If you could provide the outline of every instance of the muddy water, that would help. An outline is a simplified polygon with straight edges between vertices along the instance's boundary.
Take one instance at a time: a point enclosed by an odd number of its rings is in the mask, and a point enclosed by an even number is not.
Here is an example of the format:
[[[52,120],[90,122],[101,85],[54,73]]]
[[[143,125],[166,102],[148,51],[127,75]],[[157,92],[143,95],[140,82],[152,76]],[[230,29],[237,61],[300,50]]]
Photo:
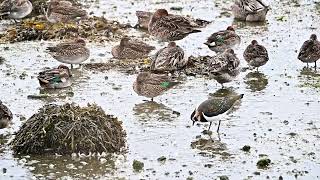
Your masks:
[[[258,73],[247,69],[233,82],[227,85],[227,90],[221,90],[219,85],[213,80],[200,77],[189,77],[178,87],[155,99],[156,102],[145,102],[145,98],[137,96],[131,89],[135,76],[112,71],[102,73],[84,70],[74,70],[75,77],[73,86],[69,89],[41,92],[35,75],[45,67],[56,66],[60,64],[43,51],[47,45],[56,42],[28,42],[0,45],[1,54],[6,60],[0,65],[1,89],[1,100],[8,105],[15,117],[10,128],[0,131],[0,179],[29,179],[33,178],[46,179],[100,178],[109,179],[123,178],[128,179],[185,179],[189,177],[196,179],[212,179],[224,175],[232,179],[278,179],[280,175],[285,179],[320,179],[319,115],[320,105],[319,91],[316,87],[319,82],[319,74],[311,70],[306,70],[303,64],[296,59],[297,51],[303,42],[313,32],[317,33],[320,18],[316,3],[312,1],[270,1],[272,9],[265,24],[248,24],[235,22],[227,14],[231,1],[195,1],[191,0],[181,1],[142,1],[112,0],[89,3],[87,7],[97,15],[105,13],[106,17],[124,22],[128,22],[134,25],[136,21],[133,13],[137,10],[152,10],[162,7],[182,7],[182,11],[172,12],[215,21],[200,33],[194,34],[177,43],[185,49],[187,55],[214,55],[203,43],[210,34],[231,24],[237,24],[237,31],[242,38],[242,43],[236,50],[243,67],[247,66],[242,57],[242,53],[247,44],[254,38],[266,46],[269,52],[270,60]],[[9,147],[5,145],[22,123],[42,106],[49,102],[60,104],[67,102],[75,102],[83,105],[94,102],[101,106],[107,113],[113,114],[122,120],[127,134],[128,153],[122,155],[86,157],[36,156],[13,156]],[[210,97],[227,93],[245,93],[244,98],[230,115],[223,119],[219,136],[214,132],[211,137],[201,132],[209,127],[206,123],[193,126],[189,118],[192,111],[198,104]],[[110,50],[115,43],[89,44],[92,54],[89,62],[106,62],[111,57]],[[258,169],[256,163],[265,154],[272,161],[268,169]],[[131,33],[159,47],[164,45],[140,32],[132,30]],[[134,159],[144,162],[144,170],[136,173],[131,166]],[[35,95],[47,92],[51,97],[44,99],[28,99],[27,95]],[[245,145],[251,146],[250,152],[244,152],[240,149]],[[163,156],[167,158],[161,162],[156,159]]]

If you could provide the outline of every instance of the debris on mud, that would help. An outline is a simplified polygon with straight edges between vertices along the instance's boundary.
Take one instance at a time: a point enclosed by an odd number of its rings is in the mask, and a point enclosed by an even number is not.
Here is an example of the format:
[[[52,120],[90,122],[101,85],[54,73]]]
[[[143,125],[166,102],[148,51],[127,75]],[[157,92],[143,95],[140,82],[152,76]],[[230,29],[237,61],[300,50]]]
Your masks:
[[[0,33],[0,43],[12,42],[16,42],[36,40],[41,40],[60,39],[62,36],[64,39],[68,39],[80,36],[79,37],[87,39],[90,41],[98,42],[111,41],[117,41],[122,37],[125,30],[131,27],[130,25],[126,24],[122,24],[116,21],[112,21],[108,20],[103,17],[98,17],[94,16],[83,20],[78,24],[72,23],[65,24],[61,23],[55,24],[51,24],[42,18],[36,18],[26,19],[16,26],[11,26],[7,28],[4,32]]]
[[[265,169],[266,168],[270,165],[271,161],[269,158],[262,158],[264,159],[260,159],[257,163],[257,167],[260,169]]]
[[[85,107],[81,107],[77,105],[66,103],[68,104],[60,105],[50,104],[43,107],[35,114],[25,122],[16,135],[11,144],[15,153],[26,154],[48,154],[52,153],[65,154],[77,153],[79,152],[88,154],[90,152],[107,152],[109,153],[122,152],[123,148],[125,145],[125,132],[122,128],[122,123],[116,118],[111,115],[106,115],[102,108],[94,104],[89,104]]]
[[[132,165],[134,170],[138,172],[142,170],[144,167],[144,163],[140,161],[136,160],[134,160]]]

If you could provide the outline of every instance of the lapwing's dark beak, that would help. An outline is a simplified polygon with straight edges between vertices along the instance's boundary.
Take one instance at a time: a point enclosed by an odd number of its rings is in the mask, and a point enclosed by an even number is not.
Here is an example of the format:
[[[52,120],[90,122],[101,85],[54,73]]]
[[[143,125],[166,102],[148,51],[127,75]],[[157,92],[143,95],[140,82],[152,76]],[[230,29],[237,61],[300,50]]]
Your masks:
[[[194,120],[193,123],[193,127],[195,123],[195,122]]]

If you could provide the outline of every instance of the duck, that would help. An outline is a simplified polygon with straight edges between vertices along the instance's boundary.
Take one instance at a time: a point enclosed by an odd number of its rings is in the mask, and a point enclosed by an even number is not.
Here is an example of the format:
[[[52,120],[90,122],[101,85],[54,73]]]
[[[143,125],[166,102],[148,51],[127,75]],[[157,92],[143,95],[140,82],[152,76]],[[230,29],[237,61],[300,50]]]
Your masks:
[[[168,11],[164,9],[158,9],[152,16],[148,25],[148,30],[151,35],[156,37],[157,38],[162,41],[175,41],[180,40],[184,38],[190,34],[195,33],[201,32],[200,30],[196,29],[192,26],[190,21],[180,16],[169,16]]]
[[[148,25],[153,14],[153,12],[141,11],[136,11],[136,15],[138,19],[138,22],[135,27],[136,27],[140,28],[144,30],[148,30]],[[188,17],[177,15],[169,14],[169,16],[174,16],[178,19],[183,19],[183,21],[188,22],[190,22],[190,26],[196,28],[202,28],[207,27],[205,26],[209,24],[212,22],[200,19],[195,19]]]
[[[172,71],[181,69],[186,66],[188,62],[188,58],[185,58],[184,55],[184,50],[174,42],[170,42],[167,46],[159,50],[155,55],[151,64],[151,70],[154,71],[160,71],[158,72],[165,71]]]
[[[86,41],[80,38],[76,38],[78,39],[68,42],[66,42],[60,43],[54,46],[48,47],[46,49],[51,56],[58,61],[64,63],[71,64],[71,69],[73,68],[73,64],[79,64],[87,60],[90,56],[90,51],[86,46]]]
[[[133,89],[139,96],[143,96],[149,98],[151,98],[151,101],[153,101],[153,98],[161,95],[165,92],[177,85],[179,82],[174,81],[168,76],[164,74],[156,74],[149,72],[142,72],[137,75],[136,79],[133,84]]]
[[[266,20],[266,16],[269,10],[270,10],[269,6],[268,6],[260,0],[235,0],[234,4],[231,6],[232,14],[233,14],[235,19],[242,21],[253,22],[263,22]]]
[[[21,19],[25,17],[31,13],[33,8],[33,7],[32,3],[28,0],[4,0],[0,5],[0,16],[6,15],[11,19],[13,19],[16,23],[16,19]]]
[[[210,36],[204,44],[208,46],[210,50],[214,51],[215,52],[220,53],[226,50],[226,49],[235,47],[235,46],[240,44],[241,40],[240,36],[237,35],[233,26],[228,26],[226,30],[222,30],[214,33]]]
[[[223,83],[227,83],[230,82],[236,78],[240,73],[240,69],[239,64],[240,66],[240,61],[237,57],[233,49],[226,49],[224,52],[208,59],[208,67],[210,74],[212,74],[214,79],[224,87]]]
[[[146,58],[151,51],[155,49],[155,47],[153,46],[151,46],[141,41],[134,39],[129,38],[128,36],[124,36],[121,40],[119,45],[117,45],[113,47],[111,52],[114,58],[119,59],[133,59]]]
[[[87,16],[87,12],[79,7],[73,6],[71,2],[67,1],[51,0],[48,5],[48,8],[46,12],[45,11],[46,18],[49,22],[54,24],[57,23],[65,23],[77,21],[77,20],[86,18]]]
[[[70,70],[67,66],[63,65],[60,65],[56,68],[54,68],[40,72],[37,78],[39,81],[41,87],[45,89],[58,89],[65,88],[71,86],[72,83],[71,80],[72,75]]]
[[[220,133],[219,132],[221,121],[221,116],[228,113],[230,111],[237,101],[241,100],[244,96],[244,94],[239,94],[241,95],[235,95],[223,97],[214,97],[204,101],[193,111],[190,117],[190,118],[193,122],[193,126],[196,122],[209,122],[210,124],[208,130],[209,132],[213,121],[219,121],[216,133]]]
[[[251,44],[247,46],[243,54],[243,56],[246,61],[249,65],[250,66],[256,67],[258,71],[258,69],[259,67],[265,65],[268,61],[269,60],[268,53],[267,49],[262,45],[258,44],[259,43],[255,40],[252,40]]]
[[[316,61],[320,59],[320,43],[317,38],[317,35],[315,34],[311,34],[310,39],[304,42],[300,49],[298,56],[298,59],[303,62],[306,63],[307,63],[307,67],[308,65],[308,63],[315,63],[315,69],[317,65],[316,62]]]
[[[0,129],[6,128],[9,124],[12,121],[13,117],[12,113],[7,106],[3,104],[1,100],[0,101]]]

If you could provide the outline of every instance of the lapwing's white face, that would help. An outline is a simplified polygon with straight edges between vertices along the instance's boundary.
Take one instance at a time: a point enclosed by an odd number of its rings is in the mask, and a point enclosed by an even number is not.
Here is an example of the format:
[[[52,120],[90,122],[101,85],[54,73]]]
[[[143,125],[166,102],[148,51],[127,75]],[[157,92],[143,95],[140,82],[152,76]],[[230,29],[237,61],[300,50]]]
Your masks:
[[[200,121],[201,116],[200,118],[201,114],[196,110],[198,109],[195,109],[192,114],[191,117],[192,122],[193,120],[193,125],[196,121]]]

